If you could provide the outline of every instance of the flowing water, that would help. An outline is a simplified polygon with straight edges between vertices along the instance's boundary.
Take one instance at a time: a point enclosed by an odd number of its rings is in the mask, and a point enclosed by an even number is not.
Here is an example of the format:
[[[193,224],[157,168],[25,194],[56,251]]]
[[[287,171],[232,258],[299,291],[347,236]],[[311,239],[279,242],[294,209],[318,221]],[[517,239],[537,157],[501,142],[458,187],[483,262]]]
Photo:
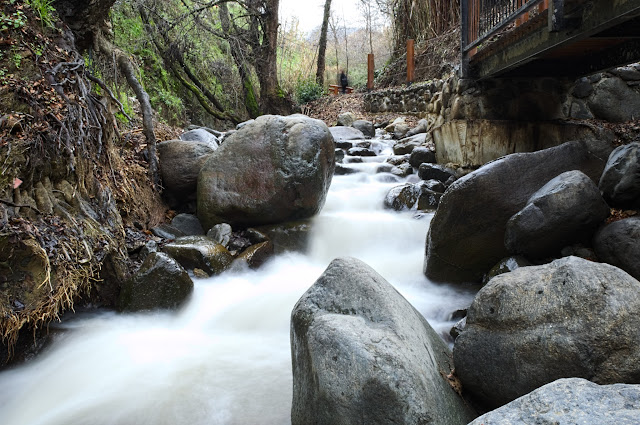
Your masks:
[[[353,256],[365,261],[396,287],[428,320],[439,333],[445,334],[452,325],[450,313],[469,304],[474,294],[470,291],[430,283],[422,273],[424,243],[430,216],[415,218],[412,213],[398,213],[383,209],[382,203],[387,190],[403,182],[389,174],[375,174],[376,165],[391,152],[383,141],[376,144],[381,155],[350,166],[361,172],[346,176],[335,176],[324,209],[313,221],[308,252],[280,254],[256,271],[238,271],[196,281],[192,298],[180,311],[139,314],[94,313],[67,321],[58,326],[64,329],[46,352],[27,364],[0,374],[0,425],[137,425],[290,424],[292,382],[289,331],[290,313],[296,301],[320,275],[332,259],[341,256]]]

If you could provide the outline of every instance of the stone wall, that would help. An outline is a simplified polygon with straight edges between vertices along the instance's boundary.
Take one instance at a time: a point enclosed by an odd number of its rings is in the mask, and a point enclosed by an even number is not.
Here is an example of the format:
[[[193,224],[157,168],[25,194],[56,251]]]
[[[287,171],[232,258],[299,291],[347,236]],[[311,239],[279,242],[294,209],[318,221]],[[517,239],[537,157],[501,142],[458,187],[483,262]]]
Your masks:
[[[634,64],[574,81],[563,79],[548,78],[530,79],[497,79],[478,81],[463,79],[453,76],[447,79],[424,82],[401,88],[395,88],[367,93],[364,98],[365,109],[370,112],[387,112],[412,113],[427,119],[437,150],[438,162],[444,163],[451,162],[466,166],[478,166],[509,153],[531,151],[554,146],[567,140],[603,138],[608,136],[594,127],[574,120],[598,119],[613,122],[623,122],[640,119],[640,64]]]

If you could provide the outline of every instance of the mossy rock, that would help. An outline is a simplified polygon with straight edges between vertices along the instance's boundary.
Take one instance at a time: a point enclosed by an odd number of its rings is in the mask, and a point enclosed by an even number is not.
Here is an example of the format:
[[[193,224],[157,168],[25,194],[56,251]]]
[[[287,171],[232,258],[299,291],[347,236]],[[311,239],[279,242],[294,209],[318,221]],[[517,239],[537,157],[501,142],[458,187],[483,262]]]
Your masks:
[[[258,268],[274,255],[274,245],[269,241],[265,241],[251,246],[245,250],[234,260],[234,264],[246,264],[249,268],[256,269]]]

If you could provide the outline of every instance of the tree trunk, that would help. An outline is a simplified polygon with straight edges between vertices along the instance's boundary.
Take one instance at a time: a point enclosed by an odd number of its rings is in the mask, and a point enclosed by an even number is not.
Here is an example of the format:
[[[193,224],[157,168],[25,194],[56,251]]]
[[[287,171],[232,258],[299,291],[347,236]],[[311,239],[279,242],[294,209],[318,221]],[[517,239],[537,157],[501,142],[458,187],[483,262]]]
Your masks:
[[[331,0],[325,0],[323,20],[321,30],[319,44],[319,48],[317,64],[316,82],[321,86],[324,86],[325,60],[326,55],[327,35],[331,6]]]

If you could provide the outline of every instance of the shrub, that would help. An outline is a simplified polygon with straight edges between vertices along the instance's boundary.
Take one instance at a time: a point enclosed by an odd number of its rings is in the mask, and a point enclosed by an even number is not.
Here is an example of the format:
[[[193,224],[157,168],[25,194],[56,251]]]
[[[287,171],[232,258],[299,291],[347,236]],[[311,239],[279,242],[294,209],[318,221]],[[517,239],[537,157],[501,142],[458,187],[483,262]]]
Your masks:
[[[301,79],[297,81],[295,89],[296,91],[296,100],[301,104],[307,103],[311,101],[315,100],[321,97],[324,93],[324,88],[315,82],[315,80],[311,78]]]

